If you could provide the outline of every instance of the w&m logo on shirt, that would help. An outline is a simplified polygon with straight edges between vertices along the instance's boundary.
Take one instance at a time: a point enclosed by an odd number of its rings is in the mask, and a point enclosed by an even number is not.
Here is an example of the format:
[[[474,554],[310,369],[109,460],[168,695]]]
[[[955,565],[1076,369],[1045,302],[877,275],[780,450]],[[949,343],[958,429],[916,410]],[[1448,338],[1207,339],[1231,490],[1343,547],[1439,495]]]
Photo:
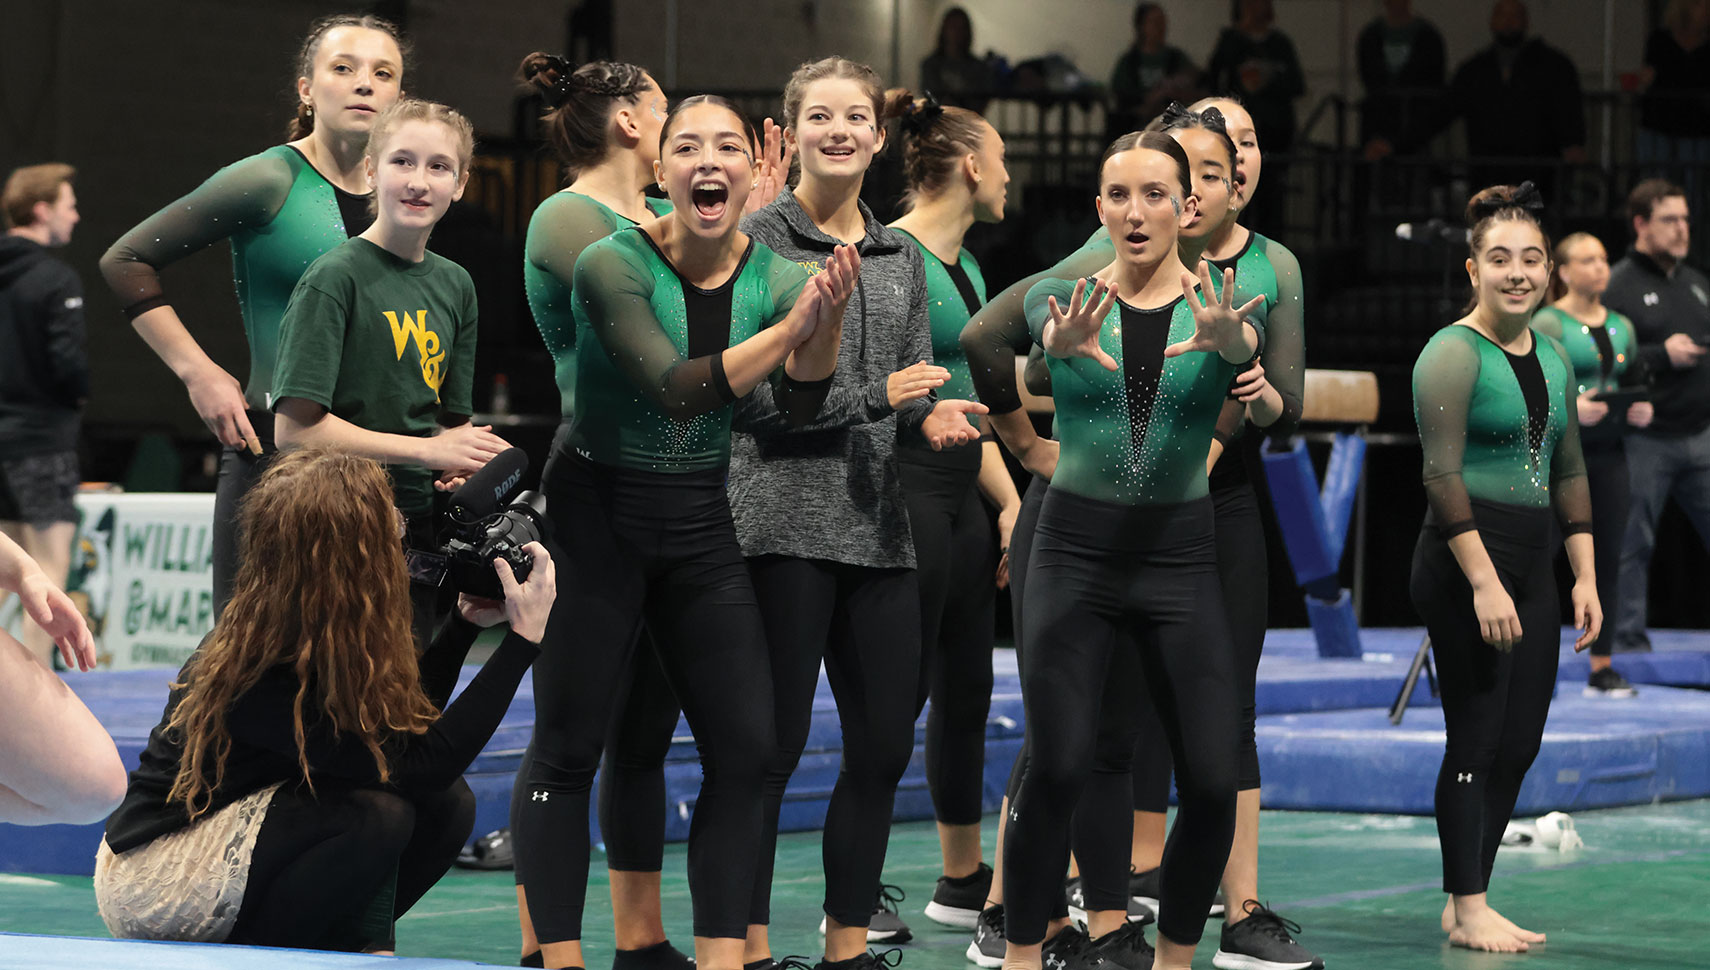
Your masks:
[[[441,348],[439,336],[427,328],[425,309],[412,314],[406,310],[401,317],[393,311],[382,311],[390,325],[394,341],[396,357],[401,361],[407,341],[413,341],[416,348],[424,382],[435,391],[437,404],[439,392],[445,378],[445,351]]]

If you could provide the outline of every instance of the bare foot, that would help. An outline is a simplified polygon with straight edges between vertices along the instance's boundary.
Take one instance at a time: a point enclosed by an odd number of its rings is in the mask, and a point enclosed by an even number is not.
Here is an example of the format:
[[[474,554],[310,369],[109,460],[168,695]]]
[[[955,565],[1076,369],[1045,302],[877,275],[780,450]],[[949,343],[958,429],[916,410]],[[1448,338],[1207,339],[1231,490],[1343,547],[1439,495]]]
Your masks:
[[[1546,941],[1545,934],[1532,931],[1520,927],[1509,920],[1493,908],[1488,911],[1510,934],[1527,943],[1542,943]]]
[[[1526,952],[1529,948],[1527,943],[1515,936],[1503,925],[1504,921],[1493,910],[1483,909],[1457,924],[1449,933],[1450,943],[1455,946],[1491,952]]]
[[[1440,922],[1441,928],[1444,933],[1449,933],[1453,931],[1456,924],[1453,897],[1449,896],[1444,908]]]

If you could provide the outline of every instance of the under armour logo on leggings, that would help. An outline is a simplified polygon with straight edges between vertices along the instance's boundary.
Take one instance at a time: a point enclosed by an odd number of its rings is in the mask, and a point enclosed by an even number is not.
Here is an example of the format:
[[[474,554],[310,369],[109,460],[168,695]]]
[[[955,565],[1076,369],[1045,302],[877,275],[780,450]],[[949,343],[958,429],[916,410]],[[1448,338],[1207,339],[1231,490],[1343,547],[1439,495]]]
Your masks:
[[[1470,783],[1473,779],[1473,773],[1457,773],[1457,782],[1462,783]]]
[[[536,790],[531,795],[531,801],[537,801],[544,802],[548,800],[549,792]]]

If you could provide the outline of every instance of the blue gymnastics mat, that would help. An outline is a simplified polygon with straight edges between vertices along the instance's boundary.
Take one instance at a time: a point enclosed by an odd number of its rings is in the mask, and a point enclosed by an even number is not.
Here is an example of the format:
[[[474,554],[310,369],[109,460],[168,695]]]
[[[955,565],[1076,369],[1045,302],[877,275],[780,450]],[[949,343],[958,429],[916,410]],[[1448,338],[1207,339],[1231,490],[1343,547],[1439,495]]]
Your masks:
[[[488,964],[432,959],[385,957],[304,950],[158,942],[110,940],[0,933],[0,968],[28,967],[32,970],[84,970],[118,968],[129,970],[228,970],[237,966],[247,970],[458,970],[493,966]]]
[[[1433,777],[1441,752],[1441,715],[1422,678],[1413,693],[1407,722],[1399,732],[1390,729],[1380,710],[1393,702],[1424,632],[1418,629],[1363,629],[1364,658],[1319,660],[1310,630],[1269,630],[1256,688],[1266,804],[1281,808],[1430,812],[1429,782],[1400,795],[1367,778],[1367,773],[1419,769]],[[66,677],[115,739],[124,762],[133,767],[163,707],[173,670],[151,669]],[[780,828],[788,832],[820,828],[841,761],[841,738],[833,697],[821,676],[806,750],[785,796]],[[502,724],[466,776],[477,797],[477,834],[506,825],[511,788],[534,722],[533,678],[526,678]],[[90,875],[101,826],[0,827],[0,871]],[[996,811],[1022,738],[1023,712],[1013,650],[1000,649],[994,653],[994,686],[984,769],[986,811]],[[1616,668],[1641,685],[1710,686],[1710,631],[1652,631],[1654,653],[1616,655]],[[680,720],[666,763],[667,838],[685,839],[701,775],[688,725]],[[933,809],[924,779],[924,717],[916,728],[916,752],[899,787],[894,816],[898,820],[931,819]],[[1673,764],[1657,767],[1648,787],[1599,783],[1595,791],[1620,798],[1591,802],[1601,805],[1710,793],[1686,778],[1670,782]],[[1572,713],[1588,669],[1586,659],[1571,652],[1572,633],[1564,631],[1560,696],[1551,729]],[[1685,706],[1681,721],[1710,731],[1710,710]],[[1418,747],[1401,746],[1398,739],[1433,730],[1435,740]],[[1648,709],[1666,693],[1647,686],[1641,702]],[[1579,727],[1598,735],[1605,727],[1594,718]],[[1597,717],[1638,707],[1615,702]],[[1274,734],[1283,723],[1299,733]],[[465,684],[476,670],[470,666],[462,676]],[[597,821],[590,836],[598,843]]]

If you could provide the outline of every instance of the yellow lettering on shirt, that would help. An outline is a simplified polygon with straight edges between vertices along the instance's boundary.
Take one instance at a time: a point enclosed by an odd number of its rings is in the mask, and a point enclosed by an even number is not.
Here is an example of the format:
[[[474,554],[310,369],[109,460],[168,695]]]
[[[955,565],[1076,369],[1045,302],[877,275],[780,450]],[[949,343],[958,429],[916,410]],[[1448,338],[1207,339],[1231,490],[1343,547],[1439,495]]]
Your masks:
[[[390,326],[394,341],[396,358],[401,361],[406,345],[414,343],[424,383],[435,392],[437,404],[445,375],[445,352],[442,348],[439,336],[426,327],[426,310],[422,309],[412,315],[409,311],[403,312],[401,321],[399,314],[392,311],[382,311]]]

